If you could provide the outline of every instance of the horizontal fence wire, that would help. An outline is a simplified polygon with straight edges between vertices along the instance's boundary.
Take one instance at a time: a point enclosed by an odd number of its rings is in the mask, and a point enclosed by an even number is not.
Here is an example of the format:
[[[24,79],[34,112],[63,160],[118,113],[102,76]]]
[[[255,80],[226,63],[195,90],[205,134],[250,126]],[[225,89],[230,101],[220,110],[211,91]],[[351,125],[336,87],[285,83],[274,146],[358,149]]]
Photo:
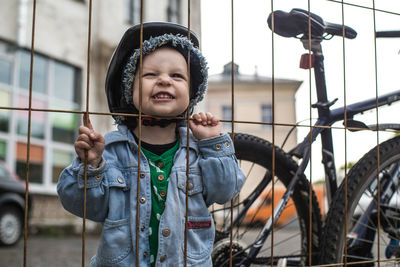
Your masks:
[[[275,97],[275,69],[274,26],[272,26],[271,52],[272,74],[272,122],[266,122],[243,120],[235,120],[235,114],[235,75],[233,70],[231,76],[231,120],[220,119],[221,122],[231,123],[231,136],[234,141],[236,124],[272,125],[272,144],[275,148],[275,128],[279,126],[296,128],[300,127],[309,128],[310,133],[315,129],[344,130],[344,155],[345,169],[344,180],[347,186],[347,163],[347,152],[348,148],[347,139],[348,131],[370,131],[376,133],[377,156],[378,165],[377,174],[380,172],[380,137],[379,133],[384,132],[399,134],[400,130],[386,129],[366,129],[362,127],[353,127],[348,125],[348,118],[344,115],[344,126],[317,126],[312,124],[311,100],[312,90],[312,74],[310,68],[308,77],[309,81],[309,124],[295,123],[283,123],[275,121],[275,112],[276,108]],[[33,0],[31,56],[29,83],[29,108],[22,107],[0,106],[0,110],[23,111],[28,111],[28,128],[27,141],[26,182],[25,206],[28,207],[30,153],[31,141],[31,112],[56,113],[66,113],[80,115],[86,115],[86,125],[90,116],[130,116],[139,118],[139,134],[138,138],[139,152],[141,148],[141,115],[142,104],[140,95],[139,114],[134,114],[90,111],[89,106],[90,92],[89,94],[90,67],[92,0],[89,1],[88,50],[87,69],[86,110],[40,109],[32,107],[32,91],[34,64],[35,36],[36,0]],[[381,259],[380,236],[381,232],[380,203],[380,177],[377,175],[378,196],[377,231],[378,239],[377,258],[370,261],[363,261],[358,263],[381,263],[398,261],[398,258],[390,259]],[[328,0],[342,5],[341,13],[343,32],[346,16],[344,6],[349,6],[371,10],[373,12],[374,32],[376,34],[376,21],[375,12],[379,12],[394,15],[400,15],[399,13],[375,8],[375,0],[372,7],[357,5],[340,1]],[[85,160],[84,197],[84,209],[82,225],[82,266],[85,266],[86,197],[87,167],[87,160]],[[343,77],[344,113],[346,114],[347,103],[346,62],[346,45],[345,38],[343,35],[342,50]],[[375,37],[374,42],[376,108],[375,106],[376,125],[380,125],[378,98],[378,81],[377,46]],[[187,150],[186,205],[185,230],[185,245],[184,250],[186,267],[187,263],[187,234],[188,208],[189,152]],[[26,208],[24,216],[24,267],[27,265],[28,218],[28,209]],[[232,53],[231,67],[234,71],[234,0],[231,1]],[[139,205],[138,201],[136,225],[136,265],[138,265],[138,259]],[[140,157],[138,157],[137,202],[140,197]],[[233,261],[232,257],[233,227],[230,227],[230,267]],[[274,225],[271,234],[271,259],[274,260]],[[141,44],[143,36],[143,0],[141,0]],[[188,37],[190,40],[190,0],[188,0]],[[275,177],[275,149],[273,149],[272,162],[272,176]],[[352,265],[357,263],[347,261],[347,241],[345,247],[344,265]],[[312,185],[313,178],[311,173],[312,167],[312,153],[309,157],[310,171],[309,180]],[[230,211],[231,226],[233,223],[233,211],[234,203],[232,199]],[[311,265],[312,246],[310,242],[308,250],[308,259]],[[191,120],[189,112],[185,117],[175,117],[179,120]],[[312,207],[312,187],[310,187],[309,206]],[[347,234],[347,212],[345,212],[345,234]],[[310,1],[308,0],[308,12],[313,12]],[[321,266],[343,266],[340,264],[318,265]],[[142,54],[140,60],[140,72],[142,72]],[[311,239],[312,227],[310,223],[309,239]],[[313,215],[310,208],[309,218],[311,222]],[[139,81],[139,94],[141,95],[142,87]],[[345,203],[345,211],[349,207],[346,198]],[[274,4],[271,0],[271,10],[274,11]],[[274,183],[272,183],[272,194],[274,197]],[[274,223],[274,213],[272,209],[271,216]],[[272,208],[276,198],[272,197]],[[308,23],[311,32],[310,16]],[[347,187],[345,185],[345,195],[347,196]],[[309,45],[311,48],[311,38],[309,37]],[[187,67],[190,68],[190,56]],[[310,139],[310,152],[312,143]],[[274,18],[271,23],[274,25]],[[311,58],[311,49],[309,53]]]

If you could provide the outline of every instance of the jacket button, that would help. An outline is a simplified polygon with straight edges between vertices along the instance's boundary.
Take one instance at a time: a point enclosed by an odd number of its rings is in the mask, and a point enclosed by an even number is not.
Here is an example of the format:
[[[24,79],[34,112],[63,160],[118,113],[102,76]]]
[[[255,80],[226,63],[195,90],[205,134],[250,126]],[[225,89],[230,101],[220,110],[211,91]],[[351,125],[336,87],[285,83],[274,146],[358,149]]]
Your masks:
[[[142,204],[146,202],[146,198],[145,197],[141,197],[140,199],[140,203],[142,203]]]
[[[146,174],[145,173],[141,173],[140,176],[140,178],[145,178]]]
[[[102,176],[99,174],[100,175],[96,175],[95,178],[96,180],[100,180]]]
[[[168,237],[170,234],[170,229],[169,228],[165,228],[162,230],[162,234],[164,237]]]
[[[124,179],[122,177],[118,177],[118,179],[117,179],[119,183],[122,183],[120,184],[124,183]]]
[[[189,183],[188,185],[188,189],[191,190],[192,190],[194,186],[193,183]]]
[[[148,254],[146,253],[148,252],[144,252],[143,255],[144,258],[146,258]]]
[[[163,181],[165,177],[163,176],[165,175],[162,174],[158,175],[158,179],[159,181]]]
[[[227,142],[225,143],[226,147],[230,147],[230,142]]]
[[[221,145],[220,144],[216,144],[215,146],[216,150],[220,150],[221,149]]]
[[[160,196],[163,197],[167,196],[166,195],[166,192],[163,190],[160,191]]]
[[[157,165],[159,168],[163,168],[163,162],[161,161],[160,160],[157,164]]]
[[[160,258],[160,262],[164,262],[166,260],[167,256],[166,255],[162,255]]]
[[[145,225],[141,226],[141,231],[144,231],[145,230],[145,226],[143,226]]]

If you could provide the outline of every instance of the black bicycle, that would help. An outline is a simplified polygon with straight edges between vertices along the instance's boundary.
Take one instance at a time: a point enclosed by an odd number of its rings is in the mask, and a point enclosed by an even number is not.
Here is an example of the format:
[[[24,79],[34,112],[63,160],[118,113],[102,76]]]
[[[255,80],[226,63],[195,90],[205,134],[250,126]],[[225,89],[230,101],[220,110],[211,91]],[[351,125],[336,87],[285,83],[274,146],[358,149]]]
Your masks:
[[[234,201],[232,214],[230,204],[220,207],[213,207],[212,212],[216,227],[216,236],[212,257],[214,266],[229,266],[232,254],[232,266],[274,265],[281,266],[298,266],[359,261],[365,266],[373,266],[379,255],[380,260],[400,257],[400,195],[399,188],[400,166],[400,135],[382,143],[367,153],[352,167],[347,176],[347,187],[345,181],[338,187],[334,155],[331,126],[336,122],[345,121],[347,128],[353,131],[366,130],[391,130],[395,132],[400,130],[400,124],[367,125],[361,121],[355,120],[353,116],[400,100],[400,90],[388,94],[335,109],[331,109],[337,100],[328,101],[324,70],[324,58],[320,42],[339,36],[352,39],[358,34],[349,26],[325,22],[320,16],[301,9],[293,9],[289,12],[275,11],[269,15],[268,22],[270,27],[277,34],[284,37],[297,37],[310,53],[302,56],[302,67],[314,69],[317,97],[317,102],[311,106],[318,110],[318,118],[309,134],[293,149],[287,152],[265,140],[251,135],[238,133],[234,135],[236,155],[247,178],[244,188]],[[321,138],[327,200],[329,204],[329,212],[323,229],[320,208],[316,195],[304,173],[309,161],[311,145],[319,135]],[[229,238],[232,227],[232,244]],[[264,220],[259,221],[260,213]]]

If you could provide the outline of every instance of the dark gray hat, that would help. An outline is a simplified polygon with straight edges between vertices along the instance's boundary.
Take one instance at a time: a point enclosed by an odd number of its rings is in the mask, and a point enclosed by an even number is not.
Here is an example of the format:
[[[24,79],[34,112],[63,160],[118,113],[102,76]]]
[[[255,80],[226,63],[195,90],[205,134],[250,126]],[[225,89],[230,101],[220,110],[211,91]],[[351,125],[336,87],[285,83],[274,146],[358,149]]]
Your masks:
[[[190,36],[190,41],[187,37],[189,32],[186,27],[176,24],[164,22],[149,22],[143,24],[143,39],[142,50],[143,56],[149,54],[158,48],[165,46],[173,48],[180,52],[187,61],[188,51],[190,51],[190,71],[191,87],[190,108],[194,106],[203,99],[206,90],[208,74],[206,60],[198,48],[199,42],[195,34],[191,31]],[[110,112],[117,113],[129,113],[138,114],[137,108],[133,104],[132,100],[134,76],[137,69],[140,56],[140,25],[135,25],[126,31],[112,56],[106,76],[105,88]],[[125,117],[118,116],[113,116],[119,124]]]

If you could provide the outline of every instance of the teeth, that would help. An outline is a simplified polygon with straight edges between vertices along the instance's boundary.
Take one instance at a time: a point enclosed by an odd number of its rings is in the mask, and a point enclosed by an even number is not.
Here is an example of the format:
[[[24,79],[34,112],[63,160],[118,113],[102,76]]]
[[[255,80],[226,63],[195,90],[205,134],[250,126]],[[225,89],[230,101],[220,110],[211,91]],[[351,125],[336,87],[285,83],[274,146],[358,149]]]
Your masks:
[[[154,96],[154,98],[161,99],[172,99],[173,97],[171,95],[162,93],[160,94],[158,94]]]

